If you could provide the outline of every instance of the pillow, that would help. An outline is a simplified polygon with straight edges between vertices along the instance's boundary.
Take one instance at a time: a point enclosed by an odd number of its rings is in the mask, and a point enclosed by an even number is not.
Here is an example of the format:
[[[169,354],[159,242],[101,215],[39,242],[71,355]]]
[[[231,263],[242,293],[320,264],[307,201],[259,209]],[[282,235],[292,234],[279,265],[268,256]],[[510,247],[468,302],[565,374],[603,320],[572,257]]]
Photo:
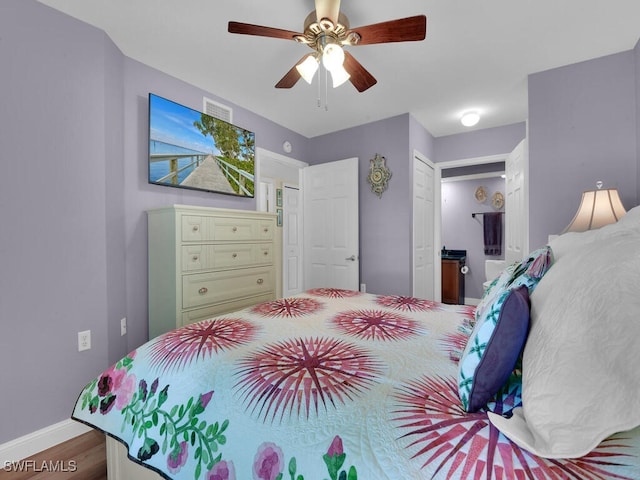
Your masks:
[[[490,322],[491,327],[483,327],[492,329],[496,324],[500,309],[510,290],[523,286],[527,287],[529,295],[533,291],[540,280],[549,268],[552,262],[551,248],[546,246],[532,252],[520,262],[510,265],[502,273],[490,286],[476,309],[474,330]],[[473,348],[470,340],[475,336],[473,331],[459,363],[458,376],[458,389],[463,408],[467,411],[472,411],[469,402],[475,371],[479,361],[478,356],[467,355],[467,351]],[[480,341],[485,341],[489,338],[486,331]]]
[[[637,289],[640,284],[640,233],[624,235],[614,235],[594,241],[562,256],[544,277],[531,297],[531,330],[523,352],[522,408],[515,409],[510,419],[489,413],[490,421],[504,434],[521,447],[539,456],[551,458],[577,458],[585,455],[612,433],[628,430],[640,425],[640,349],[637,344],[640,337],[640,296]]]
[[[486,405],[489,401],[508,380],[517,362],[525,342],[529,327],[529,295],[527,286],[523,285],[514,289],[504,291],[491,314],[486,317],[484,322],[477,324],[469,339],[460,363],[459,380],[462,402],[466,411],[474,412]]]
[[[475,317],[476,322],[482,320],[493,307],[494,304],[504,291],[522,285],[528,285],[530,294],[539,281],[552,264],[552,253],[549,246],[545,246],[532,252],[521,261],[510,265],[506,268],[499,277],[490,284],[476,308]]]

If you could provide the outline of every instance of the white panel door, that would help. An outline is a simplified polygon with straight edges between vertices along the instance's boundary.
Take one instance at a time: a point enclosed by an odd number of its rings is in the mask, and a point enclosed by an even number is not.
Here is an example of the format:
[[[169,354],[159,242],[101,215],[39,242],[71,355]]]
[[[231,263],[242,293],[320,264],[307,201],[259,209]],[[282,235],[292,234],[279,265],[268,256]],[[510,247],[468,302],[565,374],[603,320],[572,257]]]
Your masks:
[[[435,273],[434,268],[434,168],[427,159],[414,154],[413,167],[413,296],[433,300],[435,299],[434,284]]]
[[[302,292],[303,288],[303,281],[302,274],[303,270],[302,259],[302,212],[300,198],[300,189],[296,186],[283,184],[283,256],[284,260],[283,279],[283,296],[290,296]]]
[[[358,158],[350,159],[310,166],[304,169],[303,197],[304,227],[304,263],[305,288],[329,287],[359,290],[359,230],[358,213]]]
[[[507,157],[505,163],[506,186],[505,211],[505,244],[506,248],[505,259],[508,264],[521,260],[529,251],[528,240],[529,236],[528,201],[528,182],[527,178],[528,167],[527,142],[524,138]]]

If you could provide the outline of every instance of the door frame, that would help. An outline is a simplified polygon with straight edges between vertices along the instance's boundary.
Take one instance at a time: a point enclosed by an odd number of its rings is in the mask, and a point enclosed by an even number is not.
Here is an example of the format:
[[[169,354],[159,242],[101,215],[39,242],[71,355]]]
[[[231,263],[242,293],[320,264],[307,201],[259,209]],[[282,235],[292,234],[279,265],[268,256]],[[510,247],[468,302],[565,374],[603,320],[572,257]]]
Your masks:
[[[302,202],[302,194],[303,190],[302,179],[302,172],[305,167],[310,166],[306,162],[296,159],[259,147],[256,148],[257,169],[258,175],[256,184],[256,210],[259,206],[258,201],[262,194],[260,185],[262,169],[261,164],[268,161],[281,164],[289,168],[298,169],[298,187],[300,194],[300,201]],[[280,270],[282,273],[278,279],[280,284],[278,291],[283,292],[285,287],[284,282],[285,257],[283,249],[285,244],[284,239],[284,224],[282,228],[278,228],[280,237],[280,251],[278,256],[280,263]],[[302,203],[299,212],[301,225],[304,223]],[[276,213],[275,201],[272,201],[270,205],[272,207],[270,213]],[[300,231],[301,242],[305,241],[303,240],[304,230]],[[304,262],[302,268],[302,278],[304,281]],[[273,181],[274,192],[277,185]],[[270,180],[277,180],[270,177],[267,178]],[[283,214],[283,223],[285,217]]]
[[[435,163],[435,171],[434,178],[435,185],[434,198],[434,202],[436,206],[434,209],[434,268],[434,295],[441,300],[442,288],[441,269],[440,264],[441,258],[442,240],[441,236],[442,230],[442,194],[441,190],[442,180],[442,170],[454,168],[501,162],[505,162],[510,152],[507,153],[461,159],[450,161]]]

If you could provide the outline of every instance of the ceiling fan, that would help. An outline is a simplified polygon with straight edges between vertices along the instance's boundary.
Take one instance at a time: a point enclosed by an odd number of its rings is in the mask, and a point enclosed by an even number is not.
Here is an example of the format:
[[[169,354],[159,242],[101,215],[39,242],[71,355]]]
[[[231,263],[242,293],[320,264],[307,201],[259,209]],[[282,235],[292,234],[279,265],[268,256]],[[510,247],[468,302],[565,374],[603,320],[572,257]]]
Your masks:
[[[426,35],[426,15],[420,15],[368,25],[352,29],[346,16],[340,12],[340,0],[315,0],[315,10],[310,13],[305,20],[303,33],[287,30],[232,21],[228,25],[228,32],[232,33],[293,40],[308,46],[314,51],[302,57],[282,78],[275,86],[279,88],[292,88],[301,77],[310,84],[321,60],[327,70],[331,72],[333,86],[336,87],[349,80],[360,93],[378,83],[376,79],[348,52],[341,47],[385,43],[424,40]]]

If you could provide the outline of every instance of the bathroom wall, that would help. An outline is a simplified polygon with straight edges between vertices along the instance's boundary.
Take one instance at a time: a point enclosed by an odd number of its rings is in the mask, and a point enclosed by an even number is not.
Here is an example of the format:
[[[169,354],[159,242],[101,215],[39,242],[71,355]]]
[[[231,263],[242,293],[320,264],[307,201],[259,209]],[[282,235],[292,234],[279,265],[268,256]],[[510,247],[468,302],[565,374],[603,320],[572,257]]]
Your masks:
[[[472,303],[481,298],[483,291],[482,285],[485,280],[484,267],[485,259],[504,259],[504,233],[503,237],[503,255],[497,256],[488,256],[484,254],[483,229],[483,215],[477,215],[474,219],[471,214],[475,212],[492,212],[496,211],[491,204],[491,199],[495,192],[501,192],[504,196],[505,188],[505,180],[499,176],[490,178],[478,178],[443,181],[441,189],[442,227],[442,244],[448,249],[462,249],[467,250],[467,264],[469,271],[465,276],[465,296],[468,300],[467,303]],[[475,191],[480,186],[484,186],[487,193],[487,200],[482,203],[477,201],[475,197]]]

